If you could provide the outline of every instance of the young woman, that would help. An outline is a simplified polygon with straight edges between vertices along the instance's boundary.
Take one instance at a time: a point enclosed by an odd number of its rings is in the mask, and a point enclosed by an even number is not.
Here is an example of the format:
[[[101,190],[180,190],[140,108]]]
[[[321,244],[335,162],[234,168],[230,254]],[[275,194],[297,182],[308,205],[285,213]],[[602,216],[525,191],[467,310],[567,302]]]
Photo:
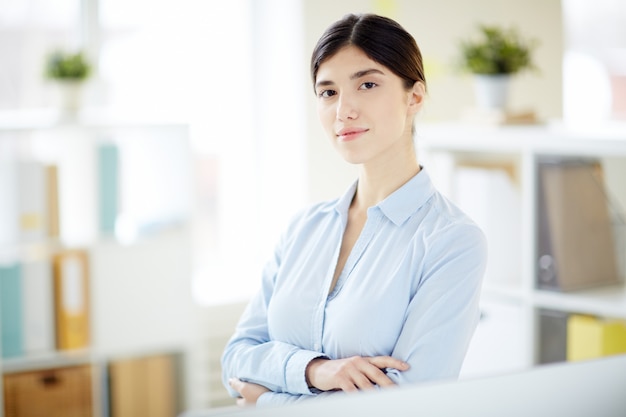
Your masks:
[[[479,317],[478,301],[486,260],[486,241],[480,229],[434,188],[426,170],[418,164],[413,139],[413,122],[424,102],[426,87],[421,55],[415,40],[396,21],[375,15],[348,15],[328,28],[319,41],[312,54],[311,69],[320,120],[336,151],[349,163],[360,165],[358,179],[340,198],[311,206],[294,217],[262,273],[262,288],[246,309],[222,356],[223,382],[240,404],[272,405],[329,395],[337,391],[355,391],[423,381],[457,377]]]

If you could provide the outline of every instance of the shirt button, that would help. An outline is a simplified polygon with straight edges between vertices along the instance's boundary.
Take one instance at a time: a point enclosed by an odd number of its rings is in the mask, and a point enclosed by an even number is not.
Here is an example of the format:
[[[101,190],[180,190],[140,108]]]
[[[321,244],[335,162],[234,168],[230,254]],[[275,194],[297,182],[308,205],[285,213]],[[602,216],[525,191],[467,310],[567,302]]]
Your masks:
[[[320,351],[320,346],[317,342],[315,345],[314,343],[314,350],[316,351]]]

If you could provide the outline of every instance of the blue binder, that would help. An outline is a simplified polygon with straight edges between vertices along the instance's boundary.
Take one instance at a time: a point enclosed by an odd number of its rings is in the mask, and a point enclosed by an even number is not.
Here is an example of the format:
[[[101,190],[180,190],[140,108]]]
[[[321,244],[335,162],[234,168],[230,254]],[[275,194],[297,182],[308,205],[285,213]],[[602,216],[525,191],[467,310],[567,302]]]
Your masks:
[[[2,357],[6,358],[20,356],[23,354],[23,328],[21,270],[21,266],[17,263],[12,265],[0,265],[0,321]]]
[[[100,232],[107,234],[113,234],[115,231],[115,225],[119,210],[119,150],[115,144],[104,143],[98,146],[98,167],[99,199],[99,218]]]

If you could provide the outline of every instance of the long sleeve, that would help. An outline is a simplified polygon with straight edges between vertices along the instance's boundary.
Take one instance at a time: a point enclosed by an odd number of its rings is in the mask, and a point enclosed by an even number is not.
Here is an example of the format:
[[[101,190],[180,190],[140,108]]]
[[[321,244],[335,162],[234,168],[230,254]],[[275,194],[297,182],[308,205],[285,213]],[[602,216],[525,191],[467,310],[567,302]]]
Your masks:
[[[412,367],[407,371],[389,370],[388,375],[398,384],[422,382],[429,380],[454,379],[458,377],[465,355],[479,318],[479,300],[482,279],[486,265],[487,253],[487,245],[484,235],[476,226],[465,224],[454,228],[453,233],[443,233],[433,242],[427,242],[427,256],[418,289],[408,307],[406,319],[401,333],[391,355],[404,360]]]
[[[486,242],[482,231],[465,215],[435,190],[426,172],[422,171],[382,203],[368,209],[367,220],[341,272],[333,290],[329,293],[334,274],[350,204],[356,189],[356,183],[340,199],[313,206],[296,216],[280,240],[273,257],[263,270],[261,289],[247,307],[222,356],[223,382],[232,395],[236,396],[226,382],[232,377],[262,385],[272,390],[259,398],[259,406],[277,405],[337,395],[337,392],[322,393],[312,392],[306,384],[305,371],[310,361],[318,357],[336,359],[358,356],[389,355],[408,362],[411,367],[408,371],[386,370],[389,376],[397,385],[457,377],[479,317],[478,303],[487,254]]]
[[[222,375],[223,383],[233,397],[238,395],[228,386],[228,379],[232,377],[238,378],[244,381],[262,385],[277,393],[287,392],[293,394],[313,395],[306,384],[305,375],[305,368],[312,359],[325,356],[319,352],[304,349],[294,345],[274,340],[270,337],[268,326],[268,305],[273,295],[276,272],[280,263],[279,248],[274,257],[264,268],[261,289],[248,305],[241,318],[234,334],[229,341],[222,355]]]
[[[339,391],[329,391],[325,392],[321,392],[315,395],[307,395],[283,393],[269,392],[262,395],[257,402],[257,407],[272,407],[291,404],[304,401],[316,400],[331,397],[329,396],[346,395],[346,393]]]

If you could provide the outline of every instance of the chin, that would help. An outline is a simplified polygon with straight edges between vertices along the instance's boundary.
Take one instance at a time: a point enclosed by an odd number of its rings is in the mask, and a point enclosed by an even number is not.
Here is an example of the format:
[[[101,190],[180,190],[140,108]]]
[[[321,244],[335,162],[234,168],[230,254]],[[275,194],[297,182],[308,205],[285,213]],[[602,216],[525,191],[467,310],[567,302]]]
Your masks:
[[[364,163],[366,161],[362,158],[361,158],[351,155],[347,155],[343,154],[341,155],[345,162],[346,162],[352,165],[360,165]]]

